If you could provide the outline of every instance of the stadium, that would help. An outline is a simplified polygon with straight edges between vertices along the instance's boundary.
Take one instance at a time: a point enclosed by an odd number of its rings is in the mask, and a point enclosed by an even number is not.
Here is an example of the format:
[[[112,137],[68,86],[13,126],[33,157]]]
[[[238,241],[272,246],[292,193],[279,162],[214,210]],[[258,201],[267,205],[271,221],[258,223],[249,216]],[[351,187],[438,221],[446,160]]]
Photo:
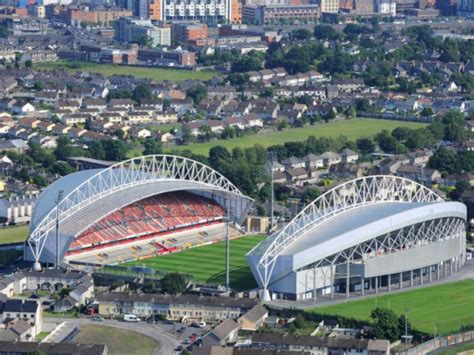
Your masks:
[[[32,214],[30,233],[25,250],[25,259],[34,262],[35,269],[40,269],[42,264],[55,264],[57,254],[59,263],[94,264],[114,264],[173,252],[194,246],[220,241],[225,237],[227,220],[231,222],[230,233],[232,237],[241,233],[238,227],[254,201],[245,196],[227,179],[209,167],[198,162],[182,157],[166,155],[154,155],[130,159],[102,169],[83,170],[66,176],[51,184],[39,197]]]
[[[467,208],[463,203],[445,201],[431,190],[413,181],[393,176],[369,176],[346,182],[324,193],[305,208],[286,226],[261,242],[247,254],[247,261],[265,299],[311,300],[311,302],[340,299],[403,289],[431,282],[457,271],[465,261]]]

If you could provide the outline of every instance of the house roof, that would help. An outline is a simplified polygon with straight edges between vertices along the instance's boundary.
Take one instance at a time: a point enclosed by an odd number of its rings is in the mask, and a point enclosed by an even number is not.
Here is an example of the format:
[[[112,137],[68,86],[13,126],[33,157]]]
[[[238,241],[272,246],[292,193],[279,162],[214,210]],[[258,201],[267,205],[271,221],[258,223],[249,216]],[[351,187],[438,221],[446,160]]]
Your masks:
[[[225,340],[229,335],[232,331],[236,330],[239,327],[237,323],[232,319],[228,318],[212,330],[212,332],[217,338],[221,340]]]
[[[36,313],[38,307],[38,303],[36,301],[21,299],[9,299],[5,302],[4,303],[3,312],[20,313]]]
[[[268,314],[268,309],[261,305],[255,305],[252,309],[242,316],[241,319],[245,319],[251,322],[255,322],[259,320]]]

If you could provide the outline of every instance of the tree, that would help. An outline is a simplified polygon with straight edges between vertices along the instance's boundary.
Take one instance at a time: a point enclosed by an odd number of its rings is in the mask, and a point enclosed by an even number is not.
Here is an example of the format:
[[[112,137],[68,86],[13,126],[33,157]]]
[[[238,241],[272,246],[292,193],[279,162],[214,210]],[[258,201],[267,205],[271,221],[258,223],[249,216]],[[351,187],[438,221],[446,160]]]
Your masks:
[[[65,160],[73,154],[74,150],[68,137],[64,135],[63,135],[58,138],[57,142],[57,146],[54,152],[55,155],[58,160]]]
[[[139,46],[144,47],[152,47],[153,45],[153,38],[152,38],[149,36],[144,34],[136,38],[134,42],[138,44]]]
[[[306,40],[311,38],[311,33],[309,30],[305,29],[294,29],[291,34],[292,38],[299,40]]]
[[[213,146],[209,151],[209,165],[213,168],[219,170],[220,167],[223,161],[225,161],[230,160],[231,156],[229,152],[226,147],[220,146]]]
[[[149,137],[147,138],[146,138],[143,145],[144,145],[144,149],[143,154],[146,155],[150,155],[161,154],[163,151],[161,142],[153,138]]]
[[[48,183],[46,179],[43,175],[36,174],[33,179],[33,183],[40,188],[45,187],[49,184]]]
[[[128,148],[125,142],[122,141],[109,139],[110,140],[105,140],[101,142],[106,154],[105,153],[105,158],[106,160],[115,161],[121,161],[125,159],[126,159]]]
[[[140,103],[142,99],[148,99],[152,97],[152,93],[150,88],[148,85],[144,84],[139,84],[133,89],[132,96],[133,100]]]
[[[426,117],[432,116],[434,114],[433,110],[429,107],[425,107],[425,109],[424,107],[421,113],[421,116]]]
[[[198,128],[199,135],[199,138],[203,141],[209,141],[212,137],[213,133],[210,127],[206,124],[202,125]]]
[[[383,151],[387,153],[397,153],[398,142],[396,138],[391,135],[388,131],[385,130],[380,133],[376,135],[376,140],[378,144]]]
[[[237,60],[233,62],[231,67],[232,71],[232,72],[243,73],[241,72],[255,71],[259,70],[262,68],[263,60],[259,55],[251,55],[250,51],[249,54],[241,56]]]
[[[337,31],[330,25],[316,25],[314,29],[314,35],[317,39],[324,40],[335,40],[339,38],[339,35]]]
[[[375,145],[371,138],[359,138],[358,140],[357,138],[356,144],[358,149],[362,155],[365,155],[373,153],[375,149]]]
[[[94,141],[89,144],[89,151],[92,157],[93,158],[102,160],[106,158],[106,153],[101,142]]]
[[[30,60],[26,60],[25,63],[25,67],[28,68],[32,68],[33,66],[33,62]]]
[[[164,293],[165,292],[173,295],[177,295],[183,293],[186,289],[186,281],[185,276],[179,273],[175,272],[174,273],[170,273],[165,275],[161,281]]]
[[[180,133],[180,143],[183,144],[188,144],[193,138],[192,132],[190,127],[186,124],[182,124],[184,125],[181,125]]]
[[[452,192],[451,190],[450,197],[454,200],[459,200],[459,199],[464,191],[469,190],[471,186],[470,185],[469,181],[464,180],[460,180],[456,183],[455,188]]]
[[[320,195],[321,197],[321,191],[317,188],[308,188],[303,195],[303,202],[305,202],[307,204],[313,201],[319,197]]]
[[[206,98],[208,93],[207,88],[206,86],[202,85],[198,85],[188,89],[186,92],[187,97],[192,99],[194,104],[197,105],[204,99]]]
[[[399,320],[397,316],[393,311],[389,309],[382,308],[376,307],[371,313],[371,318],[373,319],[373,323],[372,330],[376,339],[386,339],[393,342],[401,338],[401,333],[399,325]]]
[[[67,175],[73,172],[74,172],[74,168],[70,165],[67,163],[63,161],[56,161],[50,168],[50,172],[54,174],[57,174],[63,176]]]
[[[437,169],[441,171],[444,171],[448,173],[453,173],[457,170],[458,164],[458,158],[456,152],[449,149],[443,147],[436,151],[430,158],[428,165],[430,168]]]

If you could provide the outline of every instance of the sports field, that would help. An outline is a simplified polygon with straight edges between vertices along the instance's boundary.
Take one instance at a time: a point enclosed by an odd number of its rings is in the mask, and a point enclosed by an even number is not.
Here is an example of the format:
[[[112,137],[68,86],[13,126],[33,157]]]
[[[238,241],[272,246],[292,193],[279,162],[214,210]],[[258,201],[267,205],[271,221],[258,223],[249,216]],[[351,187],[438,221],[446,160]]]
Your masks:
[[[74,342],[84,344],[103,344],[107,345],[108,351],[109,354],[114,355],[137,354],[135,355],[155,354],[156,350],[159,346],[159,343],[147,336],[131,331],[111,327],[95,325],[81,325],[79,334],[74,338]]]
[[[110,64],[102,64],[83,62],[79,62],[57,61],[37,64],[33,65],[35,69],[43,70],[60,69],[64,69],[73,72],[79,70],[102,74],[106,76],[119,75],[131,75],[140,78],[147,78],[159,81],[168,80],[177,82],[189,79],[198,80],[208,80],[215,76],[217,72],[207,71],[193,71],[181,69],[154,68],[129,66]]]
[[[416,128],[425,126],[421,123],[407,122],[385,120],[369,119],[353,119],[319,124],[312,126],[307,126],[299,128],[291,128],[280,131],[275,131],[225,140],[215,140],[204,143],[195,143],[184,146],[172,146],[175,148],[183,150],[190,149],[193,153],[207,155],[210,148],[217,145],[224,146],[230,150],[237,146],[242,148],[254,146],[256,143],[266,147],[271,145],[282,144],[286,142],[298,141],[302,141],[306,139],[310,136],[321,137],[330,137],[334,138],[342,135],[346,137],[350,140],[355,140],[361,137],[370,137],[380,132],[385,129],[390,131],[398,127],[405,127]]]
[[[196,281],[223,284],[225,280],[225,242],[218,243],[194,248],[177,253],[165,255],[130,263],[124,264],[124,266],[131,265],[146,266],[160,271],[179,272],[193,275]],[[250,236],[241,238],[235,240],[231,240],[230,247],[230,281],[232,289],[241,290],[250,289],[257,286],[248,266],[244,255],[249,251],[265,237],[259,236]]]
[[[24,225],[20,226],[16,226],[0,228],[0,244],[4,244],[24,242],[26,239],[28,235],[29,229],[29,225]]]
[[[390,308],[398,314],[402,314],[406,306],[408,309],[408,319],[416,329],[432,334],[435,324],[438,334],[445,334],[457,331],[461,325],[474,324],[474,280],[466,280],[442,285],[373,298],[326,307],[312,309],[316,312],[327,314],[339,315],[361,319],[369,319],[370,312],[377,306]]]

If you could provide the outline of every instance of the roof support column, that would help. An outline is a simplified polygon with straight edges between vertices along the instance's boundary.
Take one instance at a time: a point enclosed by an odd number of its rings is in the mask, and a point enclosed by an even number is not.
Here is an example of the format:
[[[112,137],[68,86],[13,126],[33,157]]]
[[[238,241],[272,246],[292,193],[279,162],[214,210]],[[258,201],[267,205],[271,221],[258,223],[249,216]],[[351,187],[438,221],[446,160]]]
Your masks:
[[[330,268],[330,279],[331,295],[331,299],[334,299],[334,274],[333,276],[334,265],[335,264],[331,263]]]
[[[400,285],[399,287],[401,291],[403,288],[403,272],[400,272],[399,278],[401,279],[399,281]]]
[[[410,270],[410,287],[413,287],[413,270]]]
[[[430,266],[428,267],[429,273],[429,283],[433,282],[432,281],[432,266]]]
[[[364,276],[361,276],[361,291],[363,297],[365,294],[365,280]]]
[[[420,268],[420,285],[423,285],[423,268]]]
[[[441,279],[440,278],[440,264],[438,263],[436,264],[437,280]]]
[[[316,264],[313,269],[313,296],[314,302],[316,302],[317,292],[316,286],[317,288],[316,281],[316,275],[317,271],[316,268]]]
[[[387,279],[388,283],[388,290],[390,293],[391,289],[391,274],[388,275],[388,281]]]
[[[375,291],[377,295],[378,292],[378,281],[379,277],[377,275],[375,278]]]
[[[347,260],[346,265],[346,298],[349,298],[350,296],[350,264],[349,260]]]

